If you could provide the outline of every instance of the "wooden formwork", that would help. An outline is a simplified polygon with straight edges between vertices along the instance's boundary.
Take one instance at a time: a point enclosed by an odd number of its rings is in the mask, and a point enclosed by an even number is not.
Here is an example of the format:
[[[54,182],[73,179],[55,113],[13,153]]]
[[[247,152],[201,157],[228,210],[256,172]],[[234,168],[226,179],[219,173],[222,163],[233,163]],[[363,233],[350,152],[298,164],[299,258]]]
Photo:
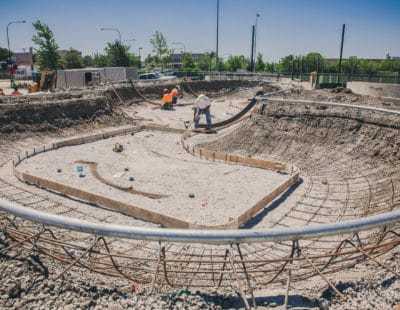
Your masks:
[[[281,172],[285,172],[287,167],[285,163],[271,161],[226,153],[216,152],[190,145],[186,142],[189,135],[184,130],[154,125],[144,126],[144,125],[115,130],[99,134],[91,135],[62,141],[54,143],[50,146],[45,146],[36,148],[22,152],[13,160],[13,170],[14,174],[19,180],[61,193],[70,196],[123,213],[124,214],[172,228],[211,229],[237,229],[247,222],[267,205],[292,186],[299,179],[299,170],[294,168],[289,179],[264,196],[261,200],[249,208],[242,214],[231,216],[226,223],[219,225],[202,225],[185,221],[140,207],[78,188],[60,183],[44,178],[20,171],[18,168],[19,163],[28,158],[42,152],[58,149],[67,146],[71,146],[83,144],[113,137],[120,135],[124,135],[145,130],[149,130],[182,134],[182,143],[185,150],[194,155],[216,160],[254,167],[275,170]]]

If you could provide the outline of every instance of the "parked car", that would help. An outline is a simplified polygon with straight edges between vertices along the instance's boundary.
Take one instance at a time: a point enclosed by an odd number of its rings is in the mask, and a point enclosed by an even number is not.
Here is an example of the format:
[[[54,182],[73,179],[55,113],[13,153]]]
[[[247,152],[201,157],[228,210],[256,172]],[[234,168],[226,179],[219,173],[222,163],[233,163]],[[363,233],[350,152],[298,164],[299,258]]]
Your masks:
[[[150,73],[144,73],[139,75],[139,80],[159,80],[163,81],[168,80],[176,80],[177,78],[176,76],[164,75],[163,73],[157,72],[152,72]]]

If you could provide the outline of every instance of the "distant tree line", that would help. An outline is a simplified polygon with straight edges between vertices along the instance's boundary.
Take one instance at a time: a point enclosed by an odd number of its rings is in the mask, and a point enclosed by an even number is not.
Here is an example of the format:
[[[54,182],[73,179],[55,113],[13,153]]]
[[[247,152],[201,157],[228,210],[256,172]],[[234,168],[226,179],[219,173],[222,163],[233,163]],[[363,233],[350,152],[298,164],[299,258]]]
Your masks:
[[[138,54],[128,52],[130,47],[117,40],[107,43],[103,53],[96,53],[82,57],[76,49],[70,48],[62,59],[59,53],[59,48],[55,41],[53,33],[46,24],[36,21],[33,25],[37,33],[31,39],[37,47],[35,63],[41,70],[50,69],[68,69],[90,67],[131,66],[141,67],[141,60]],[[276,63],[263,61],[263,55],[258,52],[255,63],[255,72],[260,73],[264,72],[273,73],[291,73],[295,74],[316,72],[338,73],[339,67],[338,60],[327,60],[320,53],[311,52],[306,55],[289,55],[282,58]],[[352,58],[342,60],[341,73],[346,74],[400,74],[400,61],[388,59],[380,61]],[[174,50],[168,47],[167,40],[161,32],[157,31],[149,40],[153,47],[152,52],[145,59],[146,66],[145,70],[156,67],[162,70],[171,69],[171,61]],[[206,53],[201,57],[195,60],[191,53],[183,53],[181,71],[216,71],[216,60],[215,53]],[[231,55],[227,58],[219,58],[219,70],[233,72],[250,70],[250,57]],[[0,48],[0,61],[6,61],[8,57],[8,49]]]

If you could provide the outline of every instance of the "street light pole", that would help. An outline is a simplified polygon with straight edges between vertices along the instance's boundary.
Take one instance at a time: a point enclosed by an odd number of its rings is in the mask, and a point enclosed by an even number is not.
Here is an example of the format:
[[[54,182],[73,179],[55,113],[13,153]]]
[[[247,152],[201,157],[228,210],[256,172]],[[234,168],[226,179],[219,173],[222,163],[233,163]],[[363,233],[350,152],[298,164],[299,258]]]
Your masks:
[[[219,54],[218,56],[219,48],[219,0],[217,0],[217,17],[216,34],[216,70],[218,73],[219,69]]]
[[[21,23],[26,23],[26,21],[24,20],[22,21],[13,21],[8,23],[6,28],[7,38],[8,49],[9,59],[9,66],[11,63],[11,52],[9,40],[9,30],[8,30],[10,25],[12,24]],[[13,68],[12,68],[10,74],[10,85],[12,88],[13,80]]]
[[[255,25],[254,41],[254,64],[256,63],[256,59],[257,55],[256,50],[257,32],[257,20],[259,16],[260,18],[260,14],[258,13],[256,14]]]
[[[110,30],[117,31],[119,36],[119,41],[122,45],[121,39],[121,35],[120,31],[116,28],[100,28],[100,30]]]

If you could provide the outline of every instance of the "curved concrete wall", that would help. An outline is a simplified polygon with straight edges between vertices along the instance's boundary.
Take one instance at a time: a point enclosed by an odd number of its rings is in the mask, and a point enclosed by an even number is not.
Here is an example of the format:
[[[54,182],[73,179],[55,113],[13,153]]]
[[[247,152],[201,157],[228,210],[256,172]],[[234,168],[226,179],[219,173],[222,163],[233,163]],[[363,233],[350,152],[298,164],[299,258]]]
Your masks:
[[[363,95],[369,95],[379,97],[385,97],[400,98],[400,84],[389,84],[379,83],[359,82],[347,82],[347,88],[351,89],[355,93]]]

